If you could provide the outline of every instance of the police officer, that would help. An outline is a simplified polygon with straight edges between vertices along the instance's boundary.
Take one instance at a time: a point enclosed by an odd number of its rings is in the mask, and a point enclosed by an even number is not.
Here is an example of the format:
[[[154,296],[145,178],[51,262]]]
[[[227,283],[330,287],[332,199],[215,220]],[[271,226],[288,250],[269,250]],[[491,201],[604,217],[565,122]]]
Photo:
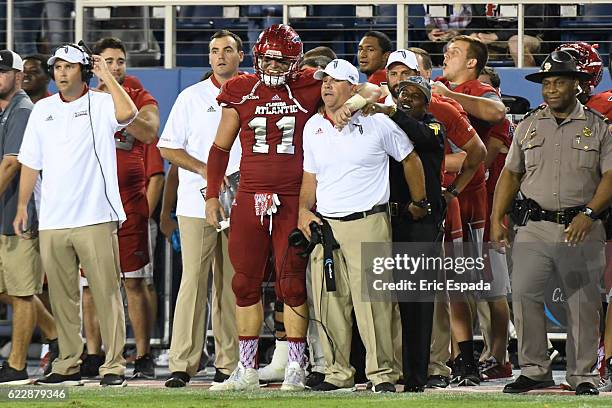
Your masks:
[[[523,373],[514,382],[505,386],[504,393],[519,393],[553,385],[550,359],[546,355],[546,320],[544,312],[544,298],[547,281],[556,276],[560,280],[568,305],[567,362],[566,379],[579,395],[597,395],[598,374],[593,369],[597,361],[601,301],[598,284],[605,263],[604,252],[605,233],[600,218],[612,199],[612,135],[604,118],[580,103],[576,97],[580,80],[588,79],[589,74],[578,71],[571,55],[563,51],[555,51],[546,58],[539,72],[527,75],[526,80],[542,84],[542,93],[545,104],[528,115],[518,127],[501,176],[496,188],[491,219],[491,241],[507,244],[507,231],[503,225],[504,216],[518,190],[529,200],[524,226],[519,227],[513,250],[514,271],[512,286],[513,303],[519,346],[519,362]]]
[[[441,171],[444,152],[445,127],[427,112],[431,97],[431,86],[422,76],[411,76],[398,84],[398,106],[373,105],[373,110],[387,114],[409,136],[414,145],[423,165],[428,200],[417,202],[412,201],[410,190],[405,180],[402,165],[394,160],[390,160],[390,206],[392,218],[392,237],[394,242],[437,243],[435,244],[417,244],[419,254],[427,251],[428,256],[440,255],[440,245],[443,235],[443,223],[445,208],[445,202],[441,194]],[[413,293],[409,298],[400,298],[399,303],[402,326],[402,352],[405,392],[422,392],[426,386],[429,360],[434,308],[433,298],[419,295],[416,299]],[[427,211],[425,216],[417,220],[414,214],[423,210]],[[429,277],[419,275],[420,278],[436,279],[438,275]],[[408,251],[416,249],[414,244]],[[398,280],[406,277],[397,275]]]

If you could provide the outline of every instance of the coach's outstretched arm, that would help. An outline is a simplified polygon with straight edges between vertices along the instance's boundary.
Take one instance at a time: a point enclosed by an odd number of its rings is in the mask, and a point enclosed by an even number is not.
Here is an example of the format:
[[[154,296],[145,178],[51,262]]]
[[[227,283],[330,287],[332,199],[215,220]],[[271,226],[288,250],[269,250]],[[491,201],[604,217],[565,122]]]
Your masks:
[[[206,174],[207,183],[205,201],[206,199],[206,219],[208,223],[218,228],[220,219],[226,220],[226,215],[219,201],[219,193],[222,185],[229,160],[229,156],[230,150],[238,134],[240,127],[240,121],[238,112],[233,108],[223,107],[221,118],[214,142],[209,153]]]
[[[354,112],[358,111],[368,104],[372,104],[377,102],[380,99],[382,92],[381,88],[376,85],[369,83],[358,84],[356,89],[356,93],[347,100],[342,107],[335,112],[332,119],[339,129],[347,125]]]
[[[107,89],[112,97],[115,109],[115,116],[119,124],[124,124],[129,123],[134,119],[138,112],[136,106],[123,88],[115,79],[108,69],[106,62],[100,55],[92,55],[93,67],[93,73],[106,84]]]

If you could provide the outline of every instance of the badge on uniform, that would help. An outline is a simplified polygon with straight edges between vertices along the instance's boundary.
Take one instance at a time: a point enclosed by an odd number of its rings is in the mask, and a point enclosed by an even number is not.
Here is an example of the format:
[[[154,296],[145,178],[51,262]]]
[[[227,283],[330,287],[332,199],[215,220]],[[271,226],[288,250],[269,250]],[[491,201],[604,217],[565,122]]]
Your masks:
[[[585,126],[583,130],[583,136],[586,137],[590,137],[592,136],[592,132],[589,128]]]

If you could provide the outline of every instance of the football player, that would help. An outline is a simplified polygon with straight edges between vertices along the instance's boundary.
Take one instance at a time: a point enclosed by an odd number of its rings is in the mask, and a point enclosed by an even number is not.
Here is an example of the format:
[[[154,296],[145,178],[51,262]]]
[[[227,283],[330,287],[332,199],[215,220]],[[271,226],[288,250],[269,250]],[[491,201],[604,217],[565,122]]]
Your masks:
[[[256,356],[263,315],[261,300],[261,283],[264,278],[268,256],[271,249],[275,256],[276,294],[285,304],[285,325],[288,343],[289,357],[281,390],[304,390],[304,354],[308,315],[305,279],[306,260],[298,256],[296,249],[288,247],[288,234],[297,227],[298,201],[303,169],[302,131],[306,121],[315,113],[320,101],[321,82],[313,78],[315,70],[310,68],[299,69],[303,51],[301,39],[291,27],[282,24],[269,27],[261,33],[253,49],[255,73],[239,76],[227,82],[217,98],[222,107],[222,118],[209,156],[206,198],[206,220],[216,226],[226,217],[218,199],[231,145],[239,133],[242,149],[240,186],[232,212],[231,229],[229,241],[229,253],[235,272],[232,284],[237,304],[236,315],[239,338],[240,363],[227,381],[213,386],[209,390],[255,390],[259,388]],[[376,100],[380,94],[379,88],[371,84],[362,84],[358,91],[332,119],[341,126],[347,124],[353,112]]]

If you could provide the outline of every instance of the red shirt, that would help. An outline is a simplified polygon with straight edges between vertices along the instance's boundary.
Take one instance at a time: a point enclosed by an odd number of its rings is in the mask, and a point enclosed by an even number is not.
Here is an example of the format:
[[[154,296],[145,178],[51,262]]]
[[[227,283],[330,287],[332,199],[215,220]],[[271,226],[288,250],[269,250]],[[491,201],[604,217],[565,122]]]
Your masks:
[[[612,90],[608,90],[595,95],[591,96],[586,105],[590,108],[595,110],[603,115],[610,120],[612,120]]]
[[[495,98],[499,99],[499,93],[491,86],[474,79],[465,82],[456,86],[453,90],[459,93],[480,97]],[[490,123],[477,118],[468,114],[469,121],[473,126],[483,142],[486,142],[489,133],[493,125]],[[473,191],[481,187],[485,183],[484,172],[484,164],[481,165],[472,179],[463,191]],[[449,87],[450,87],[450,83],[444,77],[440,77],[435,80],[440,81]],[[497,131],[501,131],[502,124],[497,124],[501,128]],[[479,177],[481,173],[483,177]]]
[[[119,190],[123,206],[126,214],[137,212],[144,214],[148,217],[148,206],[146,200],[146,181],[144,160],[145,158],[145,145],[134,137],[128,133],[126,129],[123,129],[115,133]],[[146,105],[152,104],[157,105],[157,101],[152,97],[150,93],[143,89],[124,88],[139,110]]]
[[[386,83],[387,81],[386,73],[386,69],[383,68],[371,74],[368,78],[368,82],[374,84],[380,87],[382,83]]]
[[[490,131],[488,137],[491,138],[495,138],[499,140],[509,149],[514,135],[515,125],[506,119],[504,121],[493,126]],[[505,164],[507,153],[498,153],[498,154],[492,163],[489,169],[489,176],[486,182],[488,195],[493,195],[497,181]]]
[[[316,111],[321,99],[321,82],[313,78],[314,69],[306,68],[298,73],[297,77],[285,86],[271,88],[264,85],[257,75],[251,74],[242,75],[231,79],[224,84],[217,99],[221,105],[235,108],[238,113],[241,126],[239,136],[242,149],[240,168],[241,176],[239,190],[248,193],[274,193],[288,195],[299,195],[303,170],[303,129],[306,122]],[[287,88],[291,89],[292,99]]]
[[[157,147],[157,137],[154,142],[150,144],[144,145],[145,152],[144,155],[144,163],[146,180],[146,184],[147,188],[150,178],[156,175],[160,174],[164,175],[164,167],[163,160],[160,153],[159,149]]]
[[[471,125],[467,118],[467,114],[459,103],[452,99],[438,95],[433,95],[429,106],[429,110],[434,116],[439,121],[445,126],[448,139],[445,144],[445,154],[453,153],[449,141],[458,148],[462,147],[477,134],[475,130]],[[458,173],[444,172],[443,177],[443,186],[448,187],[455,179]],[[484,180],[484,169],[479,168],[473,178],[480,177]]]
[[[141,82],[137,77],[130,75],[126,74],[122,86],[125,88],[140,89],[144,89],[144,88]]]

